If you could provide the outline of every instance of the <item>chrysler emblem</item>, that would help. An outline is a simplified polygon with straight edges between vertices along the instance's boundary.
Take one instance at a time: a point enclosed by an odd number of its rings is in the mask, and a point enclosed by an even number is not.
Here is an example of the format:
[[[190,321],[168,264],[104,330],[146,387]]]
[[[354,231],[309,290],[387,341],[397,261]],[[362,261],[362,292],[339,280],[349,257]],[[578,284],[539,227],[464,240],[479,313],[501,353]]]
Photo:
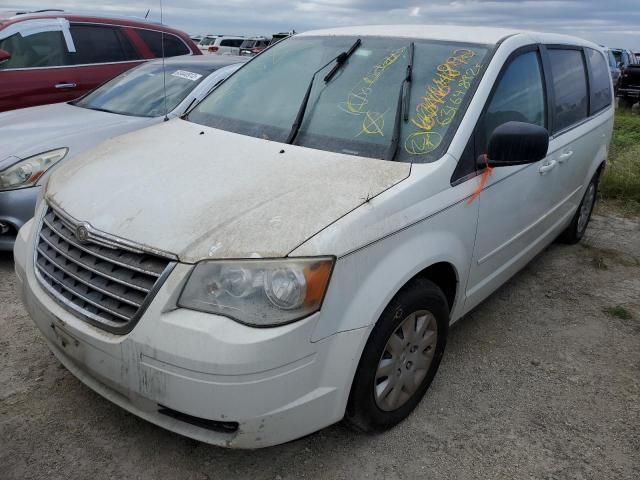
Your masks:
[[[81,224],[76,227],[75,235],[76,239],[82,243],[88,242],[89,238],[89,232],[88,225],[86,224]]]

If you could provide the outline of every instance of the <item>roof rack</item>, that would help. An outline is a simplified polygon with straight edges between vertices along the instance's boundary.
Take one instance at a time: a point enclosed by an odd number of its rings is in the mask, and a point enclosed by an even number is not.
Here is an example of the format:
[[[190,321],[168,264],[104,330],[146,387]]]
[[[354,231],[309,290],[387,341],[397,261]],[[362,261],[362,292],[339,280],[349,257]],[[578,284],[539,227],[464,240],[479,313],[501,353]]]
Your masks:
[[[16,11],[15,14],[16,15],[33,14],[51,12],[64,12],[64,10],[62,9],[39,9],[41,10],[26,11],[28,10],[22,11]]]

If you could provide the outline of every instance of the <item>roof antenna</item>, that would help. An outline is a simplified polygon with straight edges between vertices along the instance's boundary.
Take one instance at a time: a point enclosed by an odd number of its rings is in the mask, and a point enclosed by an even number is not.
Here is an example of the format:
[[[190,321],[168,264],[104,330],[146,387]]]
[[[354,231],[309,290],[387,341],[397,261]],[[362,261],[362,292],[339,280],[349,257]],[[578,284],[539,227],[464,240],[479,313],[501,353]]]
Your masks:
[[[163,83],[164,101],[164,111],[165,109],[164,118],[165,122],[169,120],[168,116],[167,101],[166,79],[165,62],[165,56],[164,33],[164,29],[161,32],[161,44],[162,66]],[[163,20],[163,11],[162,0],[159,0],[160,6],[160,21],[161,25],[164,25]]]
[[[148,9],[146,13],[144,18],[147,19],[150,12],[150,9]]]

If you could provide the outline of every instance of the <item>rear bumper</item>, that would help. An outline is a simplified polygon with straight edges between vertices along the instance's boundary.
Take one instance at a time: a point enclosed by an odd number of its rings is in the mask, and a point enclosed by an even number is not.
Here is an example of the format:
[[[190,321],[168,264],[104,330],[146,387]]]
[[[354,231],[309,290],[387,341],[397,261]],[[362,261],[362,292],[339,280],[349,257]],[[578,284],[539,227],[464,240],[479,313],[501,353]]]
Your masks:
[[[640,89],[632,88],[618,87],[617,94],[618,97],[625,97],[640,98]]]
[[[0,224],[8,226],[9,231],[3,235],[1,225],[0,228],[0,251],[12,251],[17,232],[29,219],[33,217],[36,204],[41,186],[34,187],[0,192]]]
[[[187,265],[177,265],[133,331],[126,335],[114,335],[91,326],[70,313],[52,299],[38,283],[33,270],[32,227],[32,222],[20,231],[14,254],[19,287],[26,308],[55,355],[80,380],[101,395],[132,413],[166,429],[214,445],[238,448],[256,448],[278,444],[304,436],[338,421],[343,417],[359,351],[368,334],[368,327],[332,335],[318,342],[311,342],[312,334],[319,319],[319,313],[296,323],[270,329],[258,329],[244,326],[223,317],[175,308],[175,300],[191,268]],[[186,416],[206,421],[237,424],[237,431],[222,431],[183,420]],[[184,415],[182,419],[162,413],[165,408]]]

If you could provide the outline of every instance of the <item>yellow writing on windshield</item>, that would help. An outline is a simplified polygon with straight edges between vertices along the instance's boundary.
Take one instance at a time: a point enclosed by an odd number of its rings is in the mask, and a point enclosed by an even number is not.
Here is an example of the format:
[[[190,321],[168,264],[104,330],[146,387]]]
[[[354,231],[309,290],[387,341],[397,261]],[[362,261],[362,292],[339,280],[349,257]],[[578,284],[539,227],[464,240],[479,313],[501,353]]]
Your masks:
[[[423,130],[431,130],[435,125],[437,116],[441,106],[446,102],[446,98],[451,92],[451,88],[450,84],[462,74],[456,67],[465,63],[476,54],[472,51],[468,50],[456,50],[453,55],[444,62],[436,67],[437,72],[436,76],[432,79],[432,84],[427,87],[426,93],[419,104],[416,107],[416,116],[411,120],[414,125]]]
[[[377,135],[384,136],[384,116],[386,112],[382,113],[376,112],[365,112],[362,125],[362,129],[358,136],[362,134],[373,135]]]
[[[433,130],[438,127],[445,127],[451,124],[459,107],[473,80],[482,68],[480,64],[465,68],[477,53],[467,49],[457,49],[447,60],[436,67],[436,73],[427,87],[424,95],[416,107],[414,116],[410,121],[418,130],[408,135],[405,141],[405,151],[412,155],[420,155],[428,153],[436,149],[442,141],[442,134]]]
[[[408,47],[403,47],[389,53],[383,60],[372,67],[365,75],[349,92],[345,101],[340,103],[338,107],[347,114],[362,116],[363,118],[361,129],[357,136],[362,135],[375,135],[384,136],[384,116],[386,112],[381,113],[368,110],[368,106],[370,97],[376,84],[387,70],[401,58]]]

